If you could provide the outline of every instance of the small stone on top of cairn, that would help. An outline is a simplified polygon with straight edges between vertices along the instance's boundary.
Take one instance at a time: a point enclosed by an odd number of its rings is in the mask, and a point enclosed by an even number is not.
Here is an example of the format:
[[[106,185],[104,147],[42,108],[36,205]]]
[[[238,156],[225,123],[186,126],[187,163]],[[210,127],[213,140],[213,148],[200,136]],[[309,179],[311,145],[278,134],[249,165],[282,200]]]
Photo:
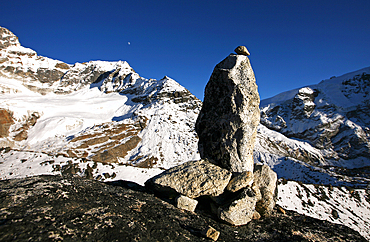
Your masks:
[[[249,56],[250,54],[248,50],[245,46],[239,46],[234,50],[238,55],[242,55]]]

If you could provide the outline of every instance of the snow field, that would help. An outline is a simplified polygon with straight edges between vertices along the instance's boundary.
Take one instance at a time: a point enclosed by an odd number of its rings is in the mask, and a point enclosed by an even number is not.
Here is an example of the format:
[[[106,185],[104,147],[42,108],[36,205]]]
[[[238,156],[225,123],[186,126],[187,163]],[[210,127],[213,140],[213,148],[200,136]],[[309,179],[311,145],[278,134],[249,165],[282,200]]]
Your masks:
[[[357,231],[368,240],[370,240],[370,191],[363,189],[348,189],[344,187],[336,187],[317,185],[309,185],[300,183],[293,181],[289,181],[285,184],[279,184],[278,189],[278,199],[277,204],[283,208],[288,210],[292,210],[305,215],[339,224],[343,224]]]

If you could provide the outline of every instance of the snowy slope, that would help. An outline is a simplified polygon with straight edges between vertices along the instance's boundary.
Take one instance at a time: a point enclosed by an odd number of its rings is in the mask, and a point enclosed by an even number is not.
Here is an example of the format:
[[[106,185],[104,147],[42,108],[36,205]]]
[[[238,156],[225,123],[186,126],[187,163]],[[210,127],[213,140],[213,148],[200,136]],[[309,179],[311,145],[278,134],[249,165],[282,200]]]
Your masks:
[[[358,175],[354,176],[341,173],[334,167],[326,165],[325,159],[322,155],[320,150],[312,146],[307,142],[288,138],[282,134],[267,128],[261,124],[258,126],[257,139],[254,151],[254,161],[269,165],[277,174],[279,178],[284,178],[290,180],[298,181],[309,184],[321,184],[337,186],[343,186],[366,187],[370,182],[370,177]]]
[[[196,152],[197,141],[193,123],[199,110],[193,108],[200,106],[200,101],[192,96],[187,103],[175,103],[173,98],[165,96],[168,94],[186,92],[176,82],[166,77],[160,81],[152,80],[150,85],[140,78],[138,85],[134,84],[131,88],[136,88],[137,93],[123,95],[116,92],[105,93],[100,91],[98,87],[91,88],[87,87],[67,95],[59,95],[52,93],[41,95],[37,93],[26,93],[4,94],[0,96],[0,102],[1,108],[11,111],[15,122],[10,128],[10,137],[3,138],[3,142],[14,148],[24,150],[36,150],[51,153],[63,152],[68,145],[71,136],[78,136],[80,132],[87,132],[87,128],[112,121],[116,124],[123,123],[134,123],[141,119],[145,119],[145,127],[136,134],[143,141],[129,154],[136,157],[143,153],[159,159],[159,164],[167,168],[169,164],[176,164],[200,157]],[[29,128],[26,140],[16,141],[12,136],[30,115],[36,113],[39,117],[37,122]],[[135,99],[148,98],[151,94],[153,100],[146,104],[135,102]],[[7,82],[1,77],[0,82],[5,86]],[[129,163],[128,156],[124,163]],[[167,142],[161,142],[165,137]]]
[[[368,240],[370,240],[370,200],[369,198],[370,194],[369,189],[354,189],[347,187],[337,187],[317,185],[310,185],[299,183],[292,181],[288,181],[278,185],[278,199],[277,204],[285,209],[297,211],[299,213],[319,219],[328,221],[339,224],[343,224],[357,231]]]

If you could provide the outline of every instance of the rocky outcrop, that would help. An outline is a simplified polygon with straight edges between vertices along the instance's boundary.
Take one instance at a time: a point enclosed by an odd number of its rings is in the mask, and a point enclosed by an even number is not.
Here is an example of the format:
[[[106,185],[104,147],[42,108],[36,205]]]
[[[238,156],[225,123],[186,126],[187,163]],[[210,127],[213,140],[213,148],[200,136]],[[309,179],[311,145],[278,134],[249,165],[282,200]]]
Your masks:
[[[345,226],[319,220],[287,210],[285,215],[274,210],[270,217],[263,217],[259,220],[253,220],[246,226],[237,227],[221,223],[207,216],[178,209],[146,192],[144,188],[136,184],[122,181],[106,183],[69,176],[40,176],[21,179],[0,180],[0,240],[5,242],[10,241],[121,241],[153,241],[153,237],[156,241],[205,241],[205,237],[219,241],[329,241],[366,241],[359,233]]]
[[[14,45],[18,45],[19,43],[18,37],[13,34],[12,32],[7,29],[0,26],[0,50],[8,47]]]
[[[5,109],[0,109],[0,138],[3,138],[8,136],[9,134],[9,129],[10,127],[14,122],[11,112]]]
[[[247,56],[231,54],[216,66],[205,89],[205,93],[203,106],[196,123],[196,128],[199,138],[199,150],[202,158],[206,158],[218,165],[234,172],[253,171],[253,150],[259,118],[259,101],[260,101],[254,74]]]
[[[45,94],[52,91],[51,85],[52,85],[62,77],[69,65],[60,61],[50,59],[46,57],[38,56],[36,52],[31,49],[21,46],[17,36],[7,29],[0,27],[0,76],[3,76],[7,78],[17,79],[23,82],[24,86],[33,91],[38,92],[44,95]],[[20,90],[10,90],[13,92],[17,92]]]

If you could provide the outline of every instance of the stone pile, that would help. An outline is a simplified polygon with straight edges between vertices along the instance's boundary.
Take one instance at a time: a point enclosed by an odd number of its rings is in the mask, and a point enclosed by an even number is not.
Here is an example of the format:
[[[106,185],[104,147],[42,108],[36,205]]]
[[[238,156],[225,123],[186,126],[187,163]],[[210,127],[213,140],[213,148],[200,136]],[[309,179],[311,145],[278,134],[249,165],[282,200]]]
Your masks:
[[[232,179],[232,173],[226,169],[218,167],[206,160],[191,161],[172,168],[148,180],[145,185],[148,189],[153,191],[160,196],[174,200],[177,207],[189,211],[195,211],[198,204],[198,200],[209,202],[209,206],[213,214],[218,216],[220,219],[233,225],[242,225],[246,224],[253,219],[258,219],[262,215],[268,215],[273,209],[275,205],[275,194],[277,178],[276,173],[271,170],[267,165],[254,165],[255,172],[251,175],[249,171],[236,175]]]
[[[249,52],[243,45],[235,50],[238,54],[231,54],[216,66],[206,87],[203,106],[196,123],[196,128],[199,138],[199,149],[202,159],[198,161],[191,161],[172,168],[152,178],[145,183],[146,187],[162,197],[173,200],[177,207],[185,210],[194,211],[201,204],[220,219],[232,225],[243,225],[254,219],[258,219],[262,216],[269,216],[275,205],[277,175],[266,165],[253,164],[253,151],[257,128],[260,120],[259,101],[260,101],[254,74],[248,58]]]

